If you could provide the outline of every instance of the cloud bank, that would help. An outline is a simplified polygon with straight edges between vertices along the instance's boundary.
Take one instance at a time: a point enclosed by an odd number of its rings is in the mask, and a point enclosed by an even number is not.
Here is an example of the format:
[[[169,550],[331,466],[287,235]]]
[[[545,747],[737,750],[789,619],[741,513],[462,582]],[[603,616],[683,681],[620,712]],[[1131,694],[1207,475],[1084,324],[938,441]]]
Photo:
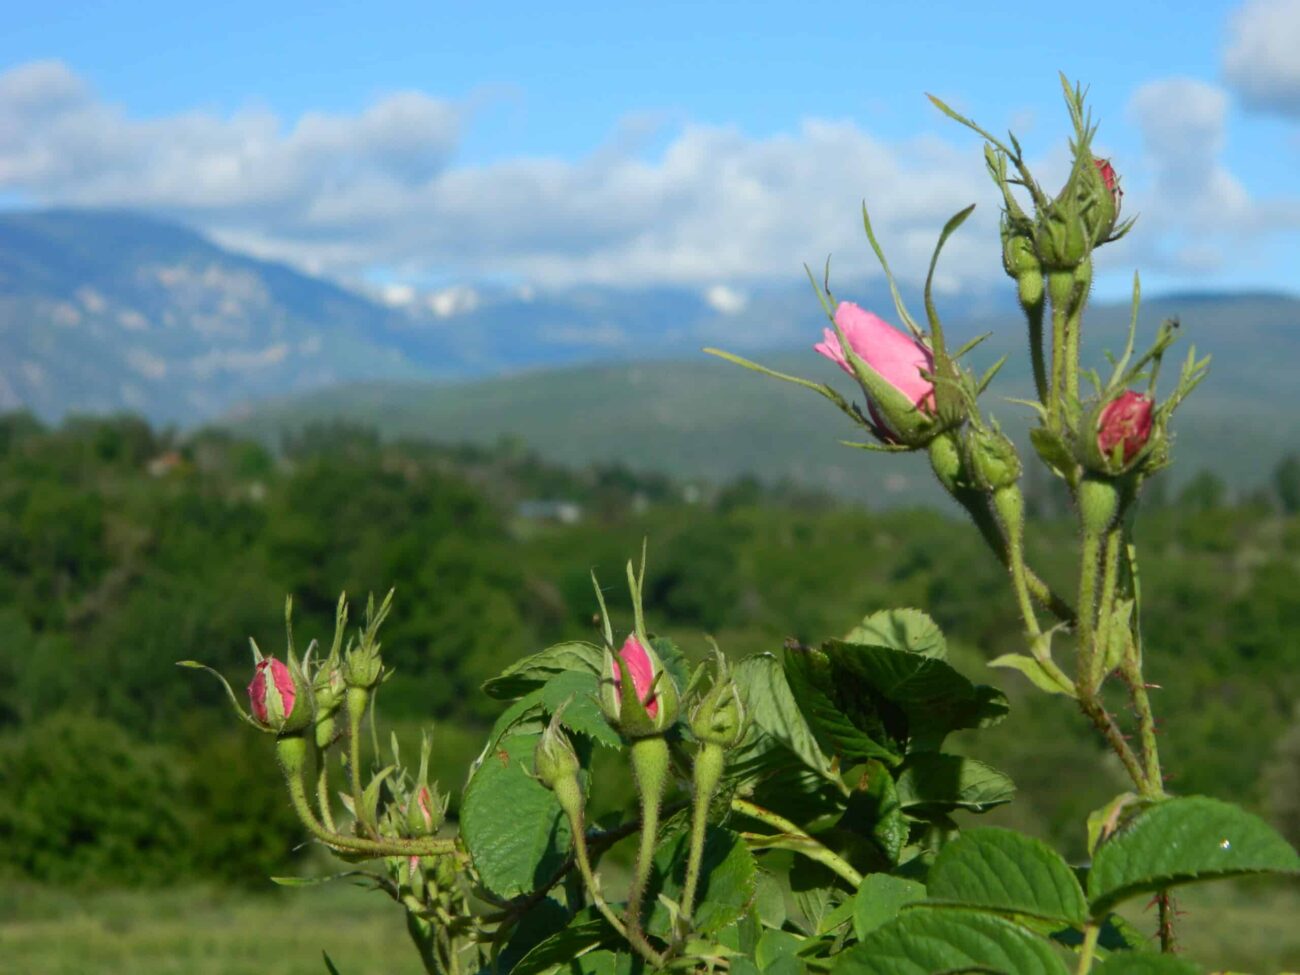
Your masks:
[[[0,192],[30,204],[136,208],[185,221],[228,245],[352,281],[379,272],[400,304],[405,282],[501,280],[541,284],[687,285],[700,288],[720,311],[740,312],[756,285],[798,278],[804,260],[818,267],[829,252],[836,257],[837,281],[878,274],[863,238],[858,207],[864,197],[896,273],[913,282],[923,279],[937,232],[949,215],[975,201],[976,215],[947,246],[936,284],[946,292],[998,282],[1001,272],[995,245],[998,202],[974,140],[957,130],[951,138],[887,142],[847,121],[807,119],[793,132],[757,139],[732,128],[689,124],[674,132],[662,151],[649,158],[615,131],[608,144],[577,160],[524,157],[473,165],[457,158],[462,132],[473,120],[467,106],[416,91],[390,93],[351,115],[311,112],[287,121],[262,108],[222,116],[201,110],[146,120],[104,100],[67,64],[46,60],[0,73]],[[1222,90],[1192,79],[1164,79],[1142,87],[1131,99],[1131,113],[1143,135],[1146,159],[1119,161],[1129,185],[1147,190],[1138,209],[1163,234],[1158,256],[1167,270],[1205,272],[1225,261],[1230,239],[1269,224],[1222,161],[1227,97]],[[1258,23],[1300,5],[1273,1],[1249,5],[1236,26],[1242,56],[1280,99],[1297,48],[1262,55]],[[1107,265],[1145,258],[1128,241],[1105,253]],[[1270,220],[1287,224],[1295,210],[1273,206]],[[1065,170],[1054,157],[1041,168]]]

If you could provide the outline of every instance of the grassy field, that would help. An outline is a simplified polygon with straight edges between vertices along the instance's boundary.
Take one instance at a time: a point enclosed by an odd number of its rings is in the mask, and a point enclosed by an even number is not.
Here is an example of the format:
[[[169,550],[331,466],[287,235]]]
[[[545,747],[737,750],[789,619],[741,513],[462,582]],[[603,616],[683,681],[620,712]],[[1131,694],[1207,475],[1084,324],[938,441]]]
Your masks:
[[[326,949],[344,975],[418,975],[420,968],[408,944],[399,913],[383,896],[342,885],[266,894],[190,889],[156,892],[106,892],[84,895],[18,884],[0,888],[0,972],[9,975],[320,975],[325,971],[320,952]],[[1180,939],[1187,955],[1216,969],[1257,973],[1300,972],[1300,884],[1211,886],[1187,889],[1178,904],[1186,913],[1179,923]],[[1154,930],[1154,920],[1138,906],[1128,914],[1143,930]]]
[[[409,944],[400,912],[383,895],[340,884],[271,894],[195,889],[154,892],[104,892],[84,895],[16,884],[0,886],[0,972],[11,975],[324,975],[322,950],[327,951],[343,975],[419,975],[423,970]]]

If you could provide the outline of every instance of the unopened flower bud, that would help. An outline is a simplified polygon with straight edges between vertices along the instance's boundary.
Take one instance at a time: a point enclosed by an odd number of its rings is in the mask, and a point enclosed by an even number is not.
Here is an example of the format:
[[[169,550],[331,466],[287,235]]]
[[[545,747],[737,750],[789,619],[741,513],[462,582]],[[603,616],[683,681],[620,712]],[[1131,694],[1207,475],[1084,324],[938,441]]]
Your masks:
[[[253,678],[247,688],[251,714],[256,723],[265,730],[280,734],[294,733],[303,730],[312,721],[312,706],[310,689],[292,657],[288,665],[274,657],[265,657],[257,661]]]
[[[643,644],[634,633],[628,637],[617,655],[606,651],[607,678],[601,682],[600,705],[609,722],[629,739],[661,734],[675,723],[679,708],[679,693],[675,683],[652,648]]]
[[[436,784],[432,786],[421,785],[411,793],[406,805],[406,829],[409,835],[417,838],[434,834],[440,829],[444,821],[449,797],[441,796]]]
[[[580,770],[581,764],[569,738],[559,722],[558,711],[539,738],[534,753],[534,772],[538,781],[554,792],[562,783],[572,781]]]
[[[726,672],[724,661],[720,660],[714,683],[692,710],[690,717],[690,727],[693,735],[702,742],[717,745],[725,749],[734,748],[744,738],[747,728],[747,714],[743,699],[735,682]]]
[[[1150,397],[1130,390],[1108,403],[1100,413],[1097,430],[1097,447],[1104,456],[1128,463],[1148,442],[1152,430],[1154,403]]]
[[[1081,460],[1088,469],[1101,474],[1114,475],[1130,470],[1147,451],[1153,435],[1155,414],[1153,399],[1146,395],[1130,390],[1100,404],[1084,420],[1084,430],[1091,432],[1083,436]]]
[[[972,426],[967,431],[966,445],[969,461],[969,468],[977,485],[986,491],[994,491],[1015,484],[1021,473],[1021,465],[1014,444],[998,429],[979,428]]]
[[[383,674],[383,666],[377,645],[363,644],[348,649],[344,657],[342,668],[343,680],[350,687],[369,691],[379,684]]]

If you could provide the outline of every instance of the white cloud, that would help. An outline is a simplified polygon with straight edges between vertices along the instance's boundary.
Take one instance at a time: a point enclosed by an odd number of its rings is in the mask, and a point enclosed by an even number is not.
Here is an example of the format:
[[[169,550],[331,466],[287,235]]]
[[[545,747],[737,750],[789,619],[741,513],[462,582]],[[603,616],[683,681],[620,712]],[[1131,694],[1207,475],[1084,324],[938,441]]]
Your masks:
[[[480,296],[476,289],[466,285],[456,285],[427,295],[426,305],[440,319],[471,312],[478,308],[481,302]]]
[[[739,313],[748,306],[748,298],[743,292],[723,284],[716,284],[707,289],[704,296],[707,304],[716,311],[727,315]]]
[[[621,130],[584,159],[519,158],[476,166],[454,164],[463,108],[414,91],[387,95],[355,115],[310,113],[288,123],[262,108],[223,116],[200,111],[144,120],[100,99],[82,79],[60,61],[22,65],[0,76],[0,189],[32,203],[136,207],[185,220],[230,246],[296,263],[310,271],[357,279],[379,267],[402,281],[431,277],[533,281],[543,285],[679,283],[700,286],[799,276],[802,261],[817,264],[832,251],[842,274],[876,273],[862,238],[858,204],[866,196],[897,271],[914,279],[923,274],[936,233],[950,213],[975,200],[989,203],[945,255],[945,280],[959,283],[997,271],[987,245],[996,217],[994,198],[970,141],[887,144],[847,122],[808,120],[795,132],[756,140],[730,128],[686,125],[654,159]]]
[[[1230,38],[1224,56],[1223,67],[1226,80],[1247,105],[1300,118],[1300,0],[1250,0],[1233,16],[1229,30]]]
[[[1163,269],[1193,275],[1210,274],[1245,256],[1245,252],[1262,233],[1296,226],[1295,200],[1256,201],[1222,160],[1226,139],[1228,94],[1218,87],[1191,78],[1168,78],[1148,83],[1136,90],[1129,103],[1130,114],[1141,130],[1145,154],[1145,171],[1150,177],[1140,209],[1143,264],[1152,261]]]

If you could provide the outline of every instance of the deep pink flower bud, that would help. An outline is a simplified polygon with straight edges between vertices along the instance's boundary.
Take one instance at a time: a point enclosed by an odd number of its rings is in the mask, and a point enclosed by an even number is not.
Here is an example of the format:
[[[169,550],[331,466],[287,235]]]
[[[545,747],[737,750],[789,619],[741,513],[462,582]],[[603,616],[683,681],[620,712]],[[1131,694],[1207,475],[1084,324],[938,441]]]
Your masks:
[[[657,716],[660,704],[652,691],[654,676],[654,667],[645,649],[634,635],[629,635],[619,653],[631,677],[636,695],[645,707],[648,715],[653,718]],[[621,671],[616,664],[612,669],[612,676],[616,688],[621,692]]]
[[[1112,458],[1118,446],[1122,448],[1121,462],[1127,464],[1146,445],[1152,432],[1154,403],[1151,397],[1129,390],[1106,405],[1100,413],[1097,426],[1097,446],[1104,458]]]
[[[911,335],[897,329],[877,316],[850,302],[841,302],[836,309],[835,322],[843,333],[854,353],[917,408],[929,414],[935,410],[933,382],[923,376],[921,372],[932,373],[934,366],[932,352]],[[816,351],[835,362],[851,376],[857,378],[834,330],[825,328],[823,342],[814,346]],[[876,423],[888,431],[896,433],[892,426],[884,422],[879,404],[868,402]]]
[[[299,689],[289,666],[274,657],[265,657],[257,662],[254,676],[248,687],[251,714],[255,720],[267,729],[279,732],[300,730],[310,718],[309,708],[300,699]]]
[[[1118,186],[1118,175],[1108,159],[1094,158],[1094,163],[1106,189],[1112,192],[1115,197],[1117,205],[1122,192]]]

